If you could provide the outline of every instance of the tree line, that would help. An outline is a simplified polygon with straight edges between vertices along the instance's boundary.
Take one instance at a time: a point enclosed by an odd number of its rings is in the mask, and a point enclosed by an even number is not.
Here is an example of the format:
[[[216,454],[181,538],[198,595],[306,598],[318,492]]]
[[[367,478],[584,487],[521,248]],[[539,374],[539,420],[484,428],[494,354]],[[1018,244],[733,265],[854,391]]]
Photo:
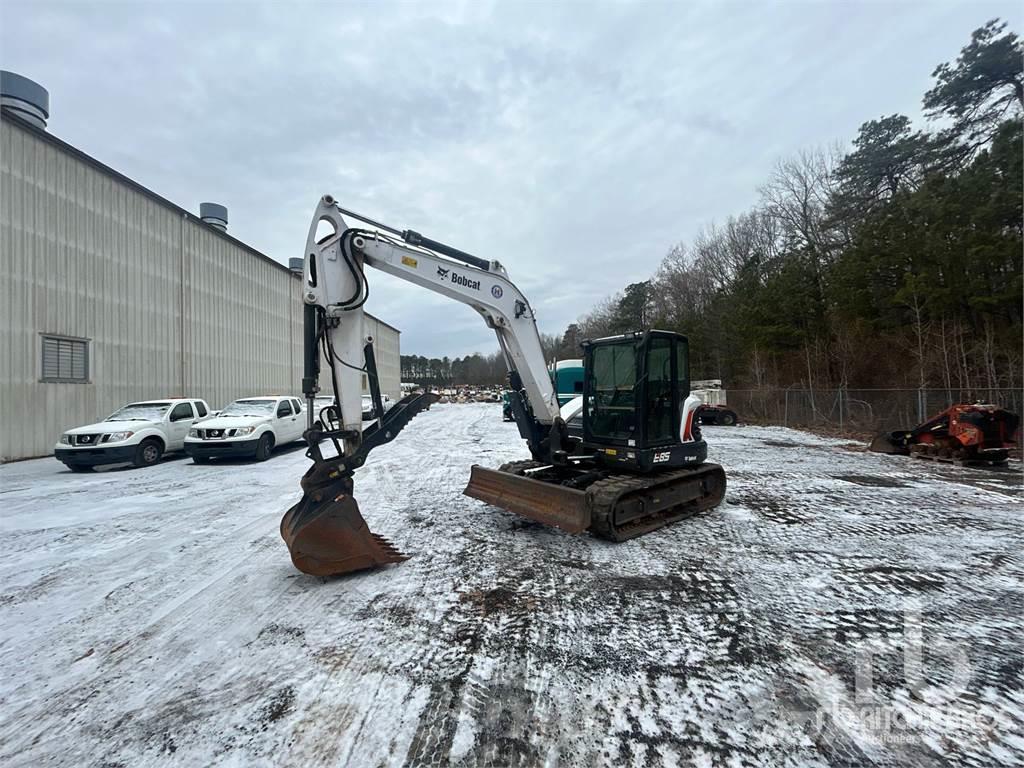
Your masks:
[[[500,354],[483,355],[477,353],[461,358],[451,359],[446,356],[442,358],[428,358],[416,355],[400,355],[401,380],[418,384],[422,386],[444,386],[452,384],[482,385],[501,384],[506,378],[506,366]]]
[[[682,332],[690,338],[692,378],[721,378],[734,387],[906,387],[929,386],[963,389],[1022,386],[1022,115],[1024,107],[1021,42],[995,19],[974,32],[955,62],[940,64],[933,72],[934,84],[922,100],[932,130],[916,129],[908,117],[896,114],[864,122],[847,152],[835,148],[813,149],[779,161],[761,189],[755,208],[705,228],[691,241],[674,245],[649,280],[629,285],[568,327],[557,352],[568,357],[580,339],[654,326]]]
[[[678,331],[690,337],[691,378],[722,378],[730,387],[939,387],[963,389],[1022,386],[1022,251],[1024,45],[997,19],[974,31],[955,61],[938,65],[922,102],[929,128],[917,128],[905,115],[893,114],[864,122],[847,151],[835,146],[810,149],[779,161],[761,187],[757,205],[720,223],[710,223],[691,240],[672,246],[652,276],[604,300],[557,336],[541,335],[548,359],[580,357],[580,340],[651,327]],[[506,371],[500,355],[475,355],[451,361],[402,356],[403,380],[481,384],[502,382]]]
[[[431,358],[415,355],[400,355],[401,380],[425,386],[442,386],[454,384],[462,384],[474,386],[505,384],[507,379],[507,368],[503,357],[499,351],[488,355],[476,353],[460,358],[451,359],[447,356],[440,358]],[[564,336],[541,333],[540,337],[545,359],[551,362],[558,358],[558,353],[563,343]],[[571,357],[579,357],[581,353],[578,349]]]

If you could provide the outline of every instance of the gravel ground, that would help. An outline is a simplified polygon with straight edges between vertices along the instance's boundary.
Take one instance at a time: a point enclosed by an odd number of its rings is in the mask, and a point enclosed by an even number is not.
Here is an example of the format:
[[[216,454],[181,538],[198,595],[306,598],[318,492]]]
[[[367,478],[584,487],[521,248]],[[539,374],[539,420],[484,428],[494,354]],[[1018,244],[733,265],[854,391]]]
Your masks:
[[[513,424],[502,423],[498,405],[450,405],[421,414],[394,443],[378,450],[356,477],[356,492],[367,521],[413,559],[386,569],[323,581],[294,572],[276,529],[282,513],[298,497],[298,479],[307,464],[300,446],[267,462],[196,465],[179,458],[152,468],[73,475],[52,458],[0,466],[0,761],[5,765],[658,765],[1007,765],[1024,761],[1021,633],[1024,613],[1020,472],[967,469],[860,452],[845,442],[773,427],[705,428],[712,458],[726,466],[730,485],[722,507],[619,546],[543,528],[461,495],[471,463],[493,466],[526,455]]]

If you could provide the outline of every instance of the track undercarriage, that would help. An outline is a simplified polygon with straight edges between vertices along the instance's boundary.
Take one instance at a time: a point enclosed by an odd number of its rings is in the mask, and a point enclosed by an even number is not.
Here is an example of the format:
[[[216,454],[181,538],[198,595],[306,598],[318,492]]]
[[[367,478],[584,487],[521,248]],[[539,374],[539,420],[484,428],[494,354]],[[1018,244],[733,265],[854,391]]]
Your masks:
[[[589,531],[599,537],[615,541],[628,540],[718,505],[724,497],[726,482],[724,470],[717,464],[705,463],[694,467],[651,474],[630,474],[587,463],[561,467],[534,461],[519,461],[506,464],[495,470],[474,465],[465,494],[537,521],[574,533]]]

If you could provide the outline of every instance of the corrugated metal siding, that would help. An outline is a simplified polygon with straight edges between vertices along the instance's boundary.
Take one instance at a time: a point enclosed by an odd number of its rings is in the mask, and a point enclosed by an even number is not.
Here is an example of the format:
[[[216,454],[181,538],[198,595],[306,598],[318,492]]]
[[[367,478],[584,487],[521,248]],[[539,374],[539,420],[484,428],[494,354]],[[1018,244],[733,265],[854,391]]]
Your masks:
[[[289,274],[238,249],[200,225],[186,227],[186,345],[190,352],[187,356],[186,382],[194,389],[206,385],[214,402],[225,403],[236,397],[269,393],[298,394],[301,376],[296,376],[293,364],[293,347],[297,340],[292,335],[290,304],[299,297],[292,287],[298,281]]]
[[[292,275],[31,133],[5,120],[0,123],[0,295],[3,301],[0,358],[0,461],[48,454],[64,429],[100,419],[127,401],[179,394],[204,398],[215,408],[244,395],[299,392],[302,361],[301,282]],[[89,339],[89,382],[85,383],[40,382],[43,333]],[[378,363],[390,396],[398,396],[398,333],[374,321]]]
[[[399,332],[390,326],[367,314],[364,318],[363,334],[373,336],[375,356],[382,393],[387,394],[395,401],[401,398],[400,371]],[[296,317],[295,332],[301,340],[302,324],[301,281],[296,281],[296,287],[294,310]],[[323,361],[319,383],[323,395],[334,396],[330,376],[330,367]],[[294,347],[294,360],[297,368],[301,373],[303,349],[301,343]],[[369,393],[367,378],[364,373],[360,378],[362,382],[364,395]],[[348,361],[362,367],[365,360],[361,359]]]
[[[374,350],[381,390],[396,401],[401,398],[399,336],[392,328],[372,317],[366,317],[366,333],[374,337]]]

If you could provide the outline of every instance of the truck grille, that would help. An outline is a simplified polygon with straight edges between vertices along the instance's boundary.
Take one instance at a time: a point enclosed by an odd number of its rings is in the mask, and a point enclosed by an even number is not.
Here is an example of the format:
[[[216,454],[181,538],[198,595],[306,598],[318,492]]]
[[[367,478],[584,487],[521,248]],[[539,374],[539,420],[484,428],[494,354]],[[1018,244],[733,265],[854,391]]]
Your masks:
[[[103,434],[81,434],[72,436],[73,445],[94,445],[100,443]]]
[[[229,429],[197,429],[198,435],[201,439],[223,439],[229,437],[234,436],[235,432],[234,427]]]

